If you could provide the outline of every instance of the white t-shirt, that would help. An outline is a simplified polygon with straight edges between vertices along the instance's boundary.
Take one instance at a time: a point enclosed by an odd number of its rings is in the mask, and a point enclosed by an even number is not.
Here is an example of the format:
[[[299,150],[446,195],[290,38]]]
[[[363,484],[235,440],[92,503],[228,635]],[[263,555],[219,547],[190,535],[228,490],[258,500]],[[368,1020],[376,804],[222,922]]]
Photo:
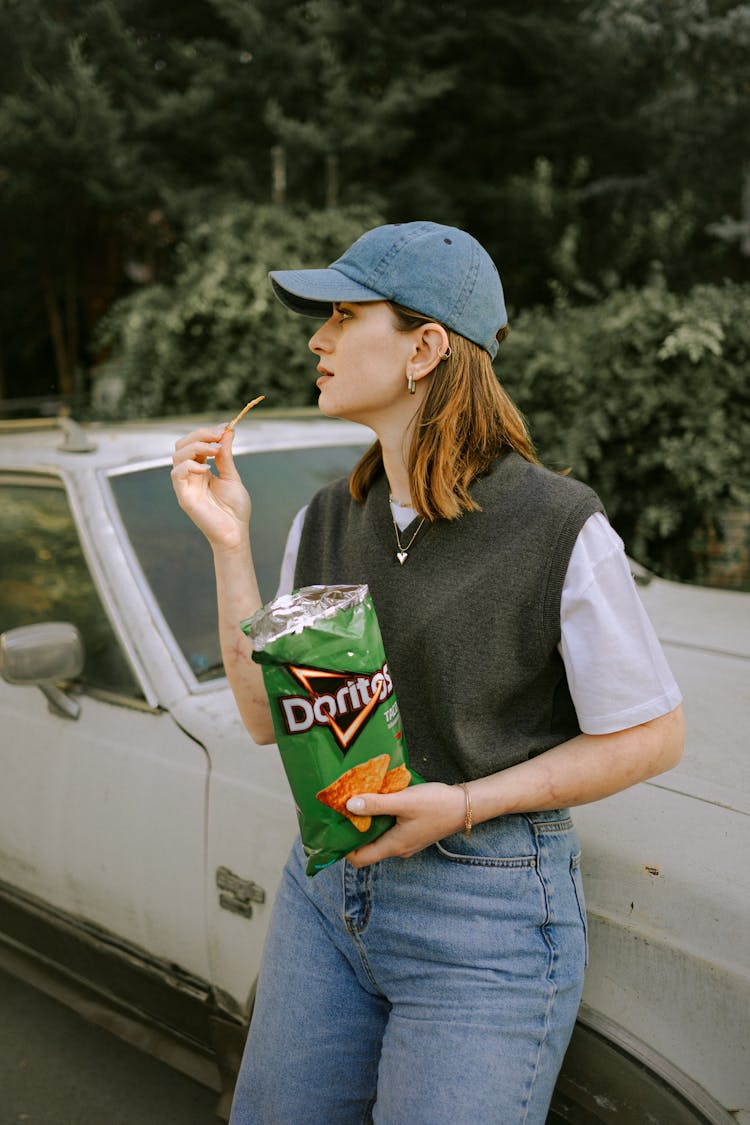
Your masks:
[[[680,703],[682,697],[639,596],[621,540],[602,513],[595,513],[584,523],[572,551],[561,597],[561,640],[558,646],[566,669],[569,688],[582,732],[590,734],[604,734],[632,727],[671,711]],[[291,593],[306,507],[296,515],[289,533],[282,564],[278,594]],[[412,509],[392,504],[392,513],[401,531],[419,514]]]

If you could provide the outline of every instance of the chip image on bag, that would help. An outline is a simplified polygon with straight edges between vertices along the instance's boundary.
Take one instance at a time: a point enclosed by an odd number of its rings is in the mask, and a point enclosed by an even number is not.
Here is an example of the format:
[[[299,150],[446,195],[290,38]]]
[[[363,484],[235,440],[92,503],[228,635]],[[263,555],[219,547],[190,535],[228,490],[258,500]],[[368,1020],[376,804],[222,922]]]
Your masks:
[[[296,806],[302,841],[308,859],[307,874],[313,875],[359,846],[377,838],[394,823],[392,816],[359,816],[349,812],[345,803],[355,795],[378,792],[393,793],[423,780],[408,767],[406,743],[375,610],[367,585],[309,586],[275,599],[240,625],[253,644],[253,660],[261,665],[277,743]]]

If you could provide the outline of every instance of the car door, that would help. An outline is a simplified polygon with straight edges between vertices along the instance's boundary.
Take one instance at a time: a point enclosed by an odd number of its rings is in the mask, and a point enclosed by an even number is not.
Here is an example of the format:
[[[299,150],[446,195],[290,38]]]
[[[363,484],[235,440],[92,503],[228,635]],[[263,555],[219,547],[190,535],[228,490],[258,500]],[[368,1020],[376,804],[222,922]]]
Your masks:
[[[151,595],[151,612],[177,644],[186,676],[193,678],[193,689],[173,705],[176,720],[205,746],[210,758],[207,850],[205,871],[210,978],[225,1008],[240,1016],[245,1013],[258,966],[273,897],[296,827],[294,809],[276,746],[256,747],[242,725],[220,663],[211,554],[204,538],[176,505],[165,465],[161,462],[148,466],[126,466],[109,475],[118,517]],[[274,437],[274,448],[243,448],[240,438],[234,461],[253,499],[251,531],[254,560],[263,601],[275,596],[287,534],[297,512],[324,483],[347,474],[364,449],[344,427],[338,444],[309,436],[285,446],[284,437]]]
[[[53,948],[37,950],[56,958],[65,956],[59,932],[81,929],[134,963],[168,965],[204,980],[208,975],[204,919],[205,806],[208,766],[204,750],[177,726],[169,714],[148,702],[100,597],[101,574],[89,564],[93,554],[80,514],[80,498],[52,473],[0,473],[0,631],[44,621],[71,621],[83,635],[86,660],[81,680],[73,687],[81,709],[75,720],[53,711],[39,688],[0,683],[0,866],[6,930],[33,914],[35,925],[25,925],[23,940],[34,943],[49,926],[59,931]]]

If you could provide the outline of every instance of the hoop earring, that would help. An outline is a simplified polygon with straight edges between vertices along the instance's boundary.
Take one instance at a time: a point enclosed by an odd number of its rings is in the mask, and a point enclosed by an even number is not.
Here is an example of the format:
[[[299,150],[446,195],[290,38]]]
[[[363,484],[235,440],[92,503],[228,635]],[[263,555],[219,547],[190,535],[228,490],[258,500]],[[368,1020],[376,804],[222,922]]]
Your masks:
[[[409,371],[407,374],[407,390],[410,395],[414,395],[416,392],[416,387],[413,372]]]
[[[450,344],[446,349],[445,353],[441,354],[439,358],[442,361],[448,359],[452,354],[452,350]]]

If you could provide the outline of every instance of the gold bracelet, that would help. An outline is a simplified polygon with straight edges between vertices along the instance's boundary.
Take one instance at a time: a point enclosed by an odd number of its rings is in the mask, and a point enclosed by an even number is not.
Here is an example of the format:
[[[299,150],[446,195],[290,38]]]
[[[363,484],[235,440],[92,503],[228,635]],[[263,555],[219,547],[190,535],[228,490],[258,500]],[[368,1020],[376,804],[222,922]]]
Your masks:
[[[468,838],[471,834],[472,828],[472,806],[471,797],[467,782],[459,782],[458,784],[463,790],[465,799],[464,822],[464,833]]]

